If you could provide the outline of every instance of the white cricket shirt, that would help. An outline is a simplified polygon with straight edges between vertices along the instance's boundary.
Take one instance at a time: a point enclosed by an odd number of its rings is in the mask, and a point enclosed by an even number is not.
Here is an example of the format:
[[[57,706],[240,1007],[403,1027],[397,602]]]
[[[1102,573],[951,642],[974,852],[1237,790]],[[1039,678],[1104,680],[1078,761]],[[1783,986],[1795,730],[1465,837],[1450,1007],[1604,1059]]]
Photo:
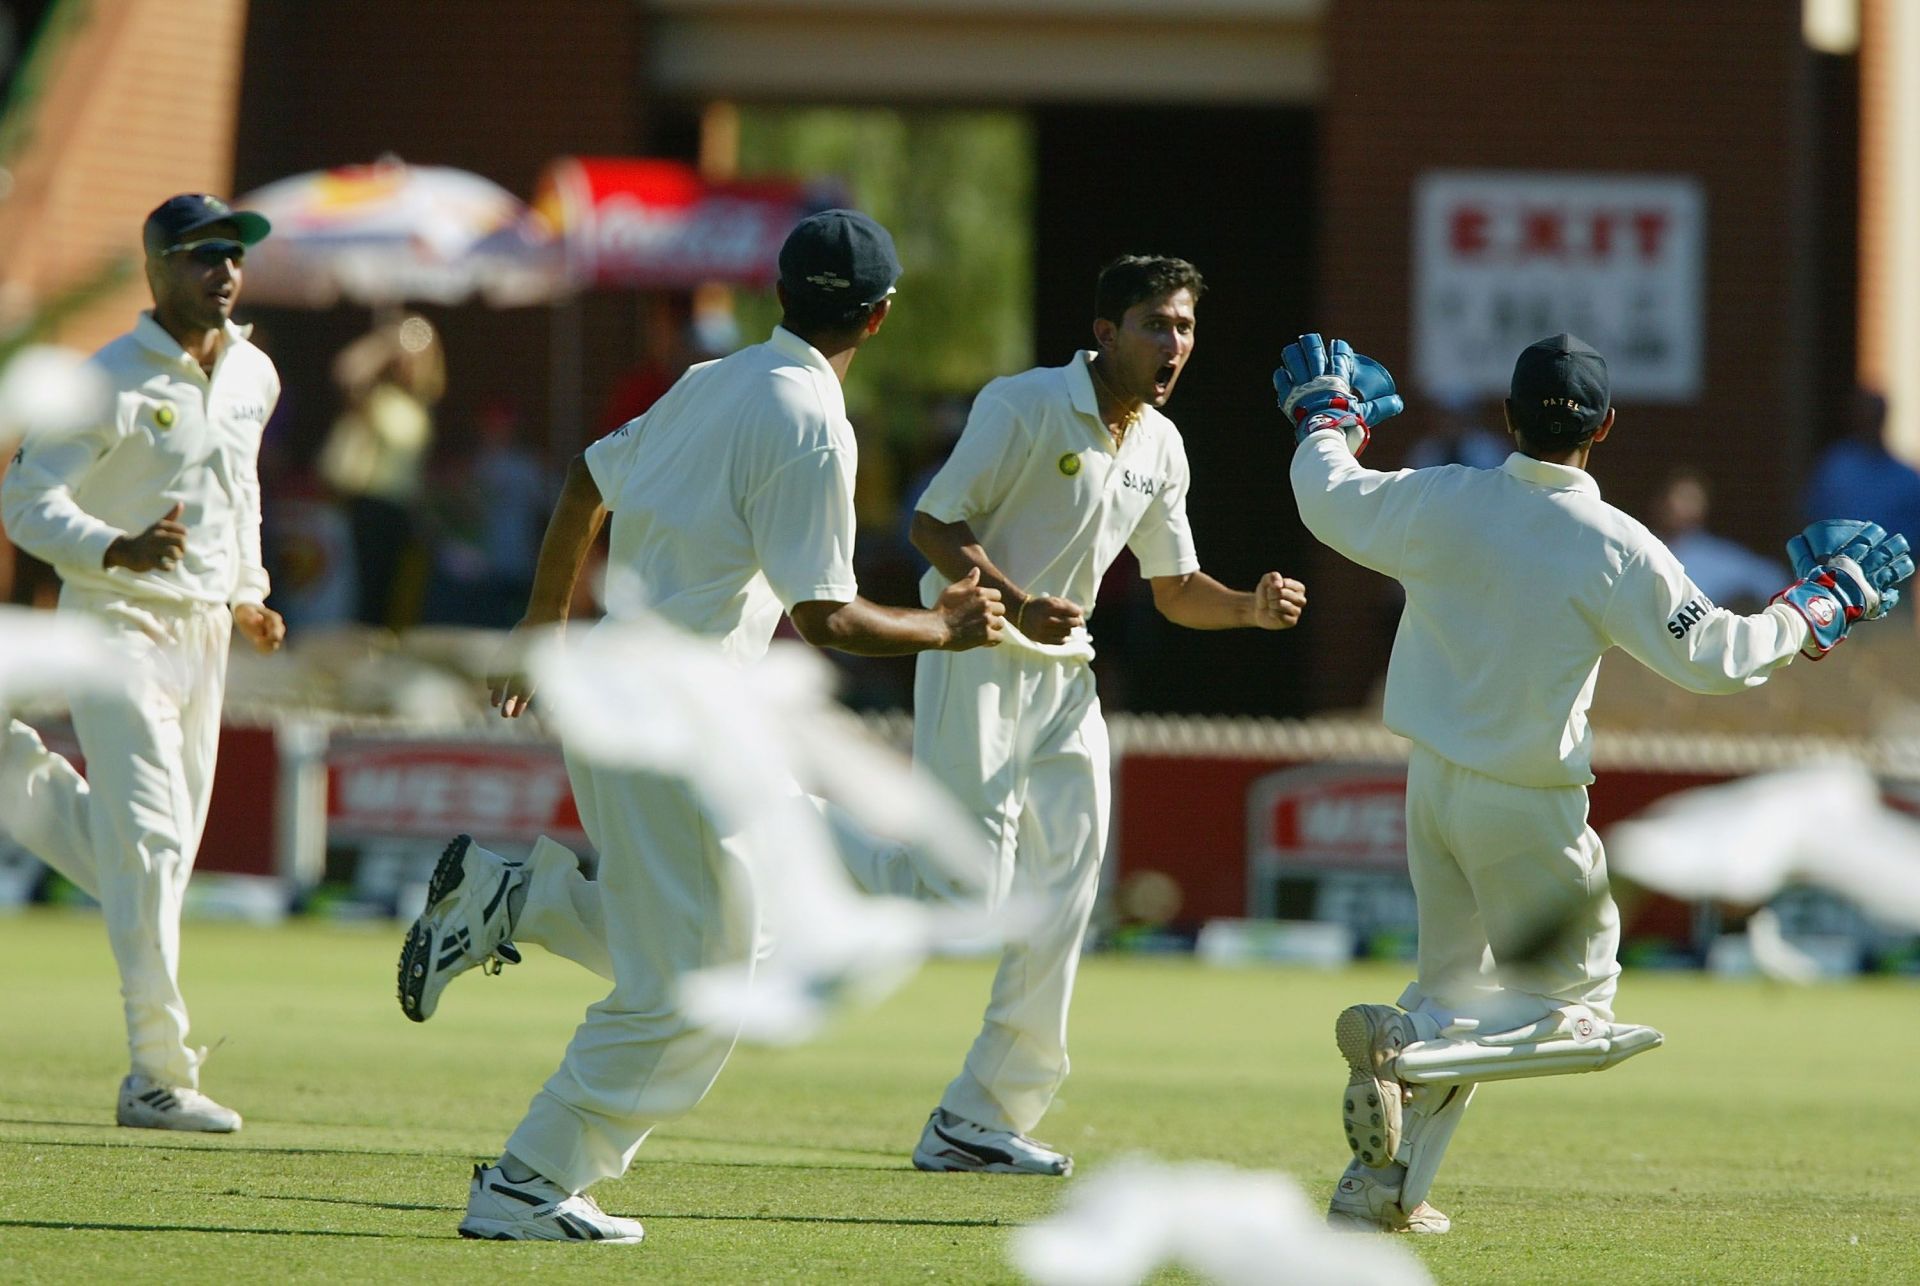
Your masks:
[[[280,380],[270,358],[247,340],[252,328],[225,323],[226,342],[210,376],[147,311],[132,330],[103,347],[91,359],[115,390],[111,417],[73,434],[32,438],[22,445],[0,491],[0,518],[14,543],[54,567],[65,582],[135,600],[224,604],[263,603],[270,587],[261,556],[258,459],[263,427],[279,398]],[[185,555],[171,571],[138,572],[101,566],[107,547],[120,536],[139,533],[166,514],[176,500],[184,504],[180,521],[187,529]]]
[[[1792,608],[1778,604],[1748,617],[1712,605],[1662,543],[1639,522],[1604,502],[1591,474],[1515,453],[1496,471],[1453,466],[1385,473],[1362,468],[1337,431],[1310,434],[1295,452],[1290,475],[1302,519],[1313,534],[1345,557],[1400,581],[1407,597],[1392,652],[1385,701],[1386,725],[1451,762],[1517,786],[1548,787],[1590,783],[1592,734],[1587,718],[1601,656],[1615,646],[1682,688],[1701,693],[1726,693],[1757,685],[1795,656],[1807,640],[1807,625]]]
[[[1038,368],[992,381],[977,395],[960,440],[917,504],[917,510],[945,524],[966,521],[995,565],[1029,594],[1061,596],[1079,605],[1090,619],[1099,582],[1124,546],[1133,549],[1145,578],[1185,574],[1200,570],[1184,504],[1191,477],[1182,441],[1172,421],[1150,406],[1117,449],[1100,415],[1089,368],[1092,352],[1082,352],[1062,368]],[[1091,658],[1093,643],[1084,627],[1056,646],[1034,643],[1015,629],[1009,612],[1003,644],[1057,656]],[[936,568],[922,578],[923,602],[930,607],[949,582]]]
[[[768,341],[692,368],[646,413],[587,448],[584,458],[611,516],[608,619],[630,618],[647,610],[696,635],[717,639],[726,656],[745,663],[764,655],[783,610],[806,601],[851,602],[858,594],[852,562],[855,528],[853,493],[857,451],[839,380],[822,355],[786,329],[776,327]]]

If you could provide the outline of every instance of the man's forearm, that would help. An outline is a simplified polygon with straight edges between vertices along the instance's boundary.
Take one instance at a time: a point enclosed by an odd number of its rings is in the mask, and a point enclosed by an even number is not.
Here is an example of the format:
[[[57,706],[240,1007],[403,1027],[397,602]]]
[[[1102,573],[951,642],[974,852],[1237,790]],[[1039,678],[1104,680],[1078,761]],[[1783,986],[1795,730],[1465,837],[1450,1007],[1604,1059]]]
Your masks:
[[[582,460],[577,458],[569,468],[567,479],[543,537],[525,615],[528,624],[550,624],[566,620],[579,572],[607,514],[599,492]]]
[[[1254,593],[1232,590],[1202,572],[1195,572],[1164,588],[1155,585],[1156,606],[1166,619],[1186,628],[1208,630],[1251,627],[1256,624]]]
[[[938,613],[928,610],[885,606],[857,596],[853,601],[841,604],[804,604],[795,610],[794,619],[804,638],[814,645],[863,656],[898,656],[943,648],[951,641],[948,626]]]
[[[998,569],[966,522],[943,523],[917,512],[911,525],[911,540],[915,547],[949,584],[962,579],[970,572],[978,570],[982,586],[1000,591],[1009,616],[1027,599],[1027,593],[1013,583]]]

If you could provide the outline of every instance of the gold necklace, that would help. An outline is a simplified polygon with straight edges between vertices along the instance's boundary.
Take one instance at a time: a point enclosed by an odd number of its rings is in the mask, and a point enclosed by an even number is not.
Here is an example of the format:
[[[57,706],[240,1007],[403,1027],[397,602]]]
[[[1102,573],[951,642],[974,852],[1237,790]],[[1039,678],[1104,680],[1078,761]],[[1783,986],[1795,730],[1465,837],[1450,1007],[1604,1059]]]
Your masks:
[[[1122,444],[1126,435],[1141,422],[1144,412],[1144,405],[1136,405],[1124,412],[1117,427],[1113,425],[1106,425],[1117,449]],[[1095,379],[1111,400],[1118,402],[1119,398],[1113,391],[1112,386],[1100,368],[1097,359],[1089,362],[1090,369]]]

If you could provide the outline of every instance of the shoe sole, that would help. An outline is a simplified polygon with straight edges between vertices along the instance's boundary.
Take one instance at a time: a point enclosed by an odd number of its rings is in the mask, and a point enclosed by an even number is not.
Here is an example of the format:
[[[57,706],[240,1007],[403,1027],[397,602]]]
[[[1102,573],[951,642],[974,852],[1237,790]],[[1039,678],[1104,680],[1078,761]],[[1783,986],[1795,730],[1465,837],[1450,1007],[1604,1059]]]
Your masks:
[[[1360,1214],[1330,1209],[1326,1217],[1327,1226],[1334,1231],[1384,1234],[1441,1235],[1450,1231],[1450,1222],[1442,1215],[1437,1224],[1433,1221],[1419,1221],[1400,1226],[1390,1225]]]
[[[227,1124],[170,1124],[158,1122],[145,1122],[122,1119],[116,1117],[116,1124],[123,1128],[147,1129],[194,1133],[227,1134],[239,1132],[242,1128],[242,1123]]]
[[[1342,1118],[1349,1147],[1362,1164],[1378,1170],[1394,1163],[1403,1142],[1403,1103],[1400,1083],[1384,1072],[1380,1038],[1386,1024],[1376,1023],[1373,1011],[1380,1006],[1352,1006],[1340,1014],[1336,1022],[1335,1040],[1350,1069],[1350,1081],[1342,1096]]]
[[[431,1010],[424,1010],[424,991],[433,971],[434,935],[429,922],[439,903],[459,887],[464,877],[464,858],[472,840],[471,836],[462,834],[449,841],[430,878],[423,912],[410,926],[398,963],[398,1000],[405,1016],[413,1022],[425,1022],[431,1015]]]
[[[914,1167],[917,1171],[933,1173],[969,1173],[1014,1174],[1038,1177],[1071,1177],[1073,1167],[1070,1159],[1059,1170],[1036,1170],[1007,1163],[962,1161],[939,1157],[929,1157],[916,1152],[911,1159]]]
[[[547,1241],[578,1244],[623,1245],[641,1244],[645,1236],[623,1237],[579,1238],[564,1236],[531,1236],[511,1230],[510,1226],[491,1221],[470,1221],[461,1223],[457,1230],[461,1238],[473,1240],[516,1241]]]

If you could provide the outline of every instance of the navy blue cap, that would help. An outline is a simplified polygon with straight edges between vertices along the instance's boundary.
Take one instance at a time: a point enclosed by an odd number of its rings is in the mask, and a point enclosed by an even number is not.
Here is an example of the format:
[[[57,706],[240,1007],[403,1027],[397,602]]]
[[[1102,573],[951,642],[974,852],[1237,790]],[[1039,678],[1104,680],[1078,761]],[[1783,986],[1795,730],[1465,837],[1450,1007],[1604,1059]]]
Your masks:
[[[238,238],[243,244],[252,245],[265,238],[272,228],[268,219],[254,212],[233,210],[224,200],[208,194],[183,194],[169,198],[148,215],[143,228],[143,244],[147,255],[155,255],[188,239],[192,233],[219,223],[229,223],[235,227]]]
[[[877,302],[891,292],[902,271],[890,233],[876,221],[859,211],[835,208],[815,213],[802,220],[788,236],[779,254],[779,279],[789,296],[825,302],[843,302],[850,308]]]
[[[1531,438],[1573,443],[1592,436],[1606,415],[1610,401],[1608,372],[1605,360],[1595,349],[1571,334],[1563,333],[1539,340],[1526,348],[1517,359],[1510,386],[1509,412],[1516,427]]]

